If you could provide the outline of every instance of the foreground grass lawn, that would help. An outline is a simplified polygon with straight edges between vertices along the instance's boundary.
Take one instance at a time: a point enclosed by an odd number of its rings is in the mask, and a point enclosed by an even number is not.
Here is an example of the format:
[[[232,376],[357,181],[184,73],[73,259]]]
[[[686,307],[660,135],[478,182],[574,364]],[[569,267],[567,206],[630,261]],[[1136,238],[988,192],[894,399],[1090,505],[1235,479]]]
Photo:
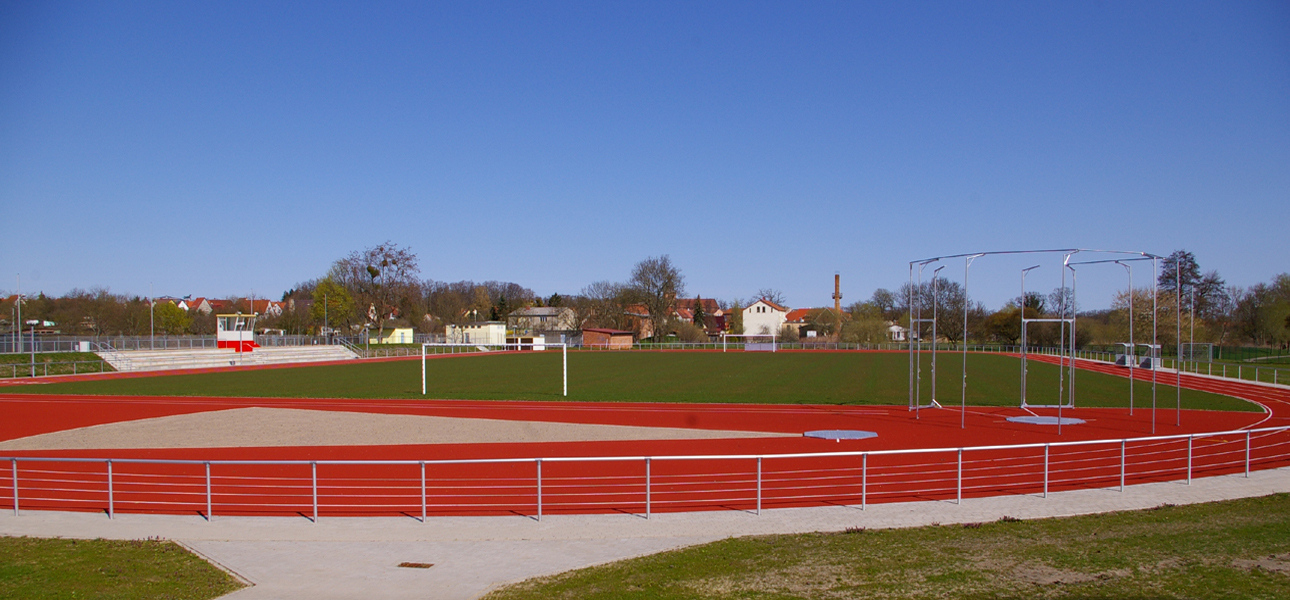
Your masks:
[[[568,356],[569,401],[587,401],[906,405],[908,401],[908,353],[572,352]],[[22,392],[82,394],[326,398],[420,398],[420,361],[412,360],[235,372],[169,376],[28,386]],[[538,353],[441,357],[427,361],[428,398],[445,399],[561,400],[561,353],[549,351]],[[968,404],[983,406],[1018,405],[1020,360],[1006,356],[969,354]],[[1127,406],[1129,382],[1124,378],[1083,371],[1077,372],[1077,403],[1081,406]],[[1032,403],[1056,403],[1059,383],[1057,367],[1031,360],[1028,390]],[[962,355],[942,354],[938,367],[939,400],[958,403],[962,378]],[[1259,410],[1256,406],[1226,396],[1183,390],[1183,408],[1222,410]],[[1151,383],[1136,382],[1137,406],[1150,405]],[[1162,405],[1173,406],[1175,388],[1161,384],[1156,392]],[[925,357],[922,385],[923,402],[930,400],[930,359]]]
[[[225,573],[172,542],[147,540],[131,541],[46,539],[21,537],[0,537],[0,598],[15,599],[60,598],[129,599],[169,599],[180,600],[214,598],[242,588],[241,584]]]
[[[1290,599],[1290,495],[1281,494],[1255,499],[1074,518],[822,534],[738,538],[528,581],[494,592],[486,600],[544,599],[861,598],[923,599],[964,598],[1096,598],[1103,599],[1208,598]]]

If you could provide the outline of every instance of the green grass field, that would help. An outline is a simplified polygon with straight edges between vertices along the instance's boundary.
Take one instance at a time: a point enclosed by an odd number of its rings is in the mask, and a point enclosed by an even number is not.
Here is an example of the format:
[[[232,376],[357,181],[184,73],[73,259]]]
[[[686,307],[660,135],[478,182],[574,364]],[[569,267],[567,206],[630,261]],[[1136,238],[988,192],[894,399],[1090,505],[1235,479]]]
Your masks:
[[[577,352],[569,353],[569,401],[583,401],[906,405],[908,401],[908,355],[903,353]],[[420,362],[400,361],[53,384],[23,388],[30,392],[75,394],[345,398],[420,398]],[[560,352],[491,355],[467,355],[427,360],[428,398],[450,399],[561,400]],[[1020,361],[1002,355],[974,354],[969,356],[968,404],[1006,407],[1019,403]],[[1077,404],[1086,407],[1127,407],[1128,379],[1082,371],[1076,374]],[[1058,368],[1031,360],[1028,389],[1031,404],[1053,403],[1057,400]],[[958,403],[961,392],[962,356],[944,353],[938,363],[937,396],[944,403]],[[1244,411],[1259,410],[1255,405],[1225,396],[1183,390],[1183,408]],[[1150,403],[1151,383],[1138,381],[1135,390],[1139,407]],[[931,368],[926,362],[921,387],[925,402],[931,398]],[[1160,400],[1173,402],[1174,388],[1161,384],[1156,392]]]
[[[1167,599],[1290,598],[1290,494],[1272,496],[1207,504],[1069,518],[886,530],[736,538],[533,580],[492,592],[485,600],[554,599],[607,600],[643,599],[816,598],[983,599],[1055,598],[1125,600]]]
[[[144,599],[202,600],[217,597],[239,589],[244,586],[224,572],[172,542],[149,540],[130,541],[47,539],[20,537],[0,537],[0,598],[21,599],[65,598],[89,598],[109,600]]]

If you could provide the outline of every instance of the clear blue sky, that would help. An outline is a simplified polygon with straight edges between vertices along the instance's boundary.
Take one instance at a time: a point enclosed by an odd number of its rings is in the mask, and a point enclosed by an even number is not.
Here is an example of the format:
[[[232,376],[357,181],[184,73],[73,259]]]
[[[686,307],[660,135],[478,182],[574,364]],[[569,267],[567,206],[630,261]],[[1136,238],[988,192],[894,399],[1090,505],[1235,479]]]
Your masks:
[[[907,281],[910,259],[981,250],[1074,246],[1169,252],[1183,247],[1238,286],[1267,281],[1290,266],[1290,6],[1285,2],[1133,2],[695,3],[578,3],[2,2],[0,15],[0,289],[12,291],[21,272],[23,291],[55,295],[99,285],[120,293],[222,296],[254,293],[275,297],[349,252],[389,240],[413,249],[428,279],[512,280],[542,293],[575,293],[593,280],[625,280],[634,262],[668,253],[687,277],[689,293],[718,298],[749,297],[764,286],[782,289],[793,306],[830,305],[833,273],[842,273],[844,304]],[[993,308],[1017,293],[1018,264],[1000,260],[973,264],[973,295]],[[1107,305],[1124,272],[1089,273],[1085,307]],[[1027,284],[1044,292],[1058,286],[1058,267],[1032,272]],[[958,261],[942,272],[962,280]]]

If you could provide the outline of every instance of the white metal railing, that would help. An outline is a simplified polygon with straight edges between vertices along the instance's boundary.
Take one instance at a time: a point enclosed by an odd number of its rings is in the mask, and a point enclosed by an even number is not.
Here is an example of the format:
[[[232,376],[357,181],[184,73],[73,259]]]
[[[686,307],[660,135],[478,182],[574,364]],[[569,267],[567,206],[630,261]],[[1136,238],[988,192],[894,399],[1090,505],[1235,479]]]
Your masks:
[[[48,508],[105,510],[111,518],[123,502],[134,509],[167,512],[198,510],[208,521],[218,510],[300,513],[316,522],[323,510],[367,514],[418,509],[424,522],[434,501],[434,510],[529,512],[540,521],[553,497],[566,500],[561,511],[580,512],[641,510],[648,519],[659,505],[681,510],[749,505],[759,515],[765,503],[867,505],[876,494],[891,499],[939,496],[961,503],[967,491],[983,496],[1040,492],[1046,498],[1057,474],[1064,486],[1125,488],[1126,481],[1186,480],[1189,485],[1201,460],[1204,474],[1235,474],[1290,465],[1290,426],[1165,436],[1009,445],[811,453],[660,456],[612,456],[423,460],[183,460],[116,458],[0,457],[8,466],[8,500],[16,516],[25,502]],[[555,465],[633,464],[642,465],[639,471],[595,477],[550,473]],[[232,470],[236,467],[308,467],[308,478],[268,473],[214,474],[213,469]],[[659,475],[658,465],[662,463],[713,463],[717,470]],[[319,466],[334,470],[344,466],[363,467],[364,476],[320,478]],[[427,467],[460,466],[468,471],[459,477],[427,478]],[[375,467],[416,467],[416,477],[369,473]],[[485,475],[482,466],[531,466],[532,471]],[[902,457],[915,462],[891,464],[875,475],[872,458]],[[769,479],[764,467],[778,463],[788,464]],[[124,472],[137,466],[153,466],[155,473]],[[875,483],[890,490],[872,491]],[[731,463],[750,465],[733,470]],[[57,465],[73,465],[59,472]],[[844,466],[829,466],[842,459]]]

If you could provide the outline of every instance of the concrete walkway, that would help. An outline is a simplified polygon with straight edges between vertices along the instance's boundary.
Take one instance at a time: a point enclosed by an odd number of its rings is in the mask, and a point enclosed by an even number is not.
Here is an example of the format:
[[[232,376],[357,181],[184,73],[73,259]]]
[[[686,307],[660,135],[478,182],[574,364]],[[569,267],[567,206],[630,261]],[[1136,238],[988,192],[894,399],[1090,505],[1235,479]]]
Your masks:
[[[541,521],[526,517],[439,517],[423,523],[411,518],[323,518],[319,522],[281,517],[217,517],[210,523],[197,516],[122,515],[28,511],[0,515],[0,535],[128,539],[159,537],[175,540],[248,581],[252,586],[224,597],[230,600],[295,599],[472,599],[501,584],[734,536],[843,530],[848,527],[884,528],[993,521],[1005,516],[1029,519],[1148,508],[1165,503],[1186,504],[1290,492],[1290,469],[1253,472],[1248,479],[1241,475],[1132,486],[1124,491],[1105,489],[1052,493],[1049,497],[1017,496],[965,500],[960,506],[948,501],[869,505],[865,511],[853,506],[765,510],[761,516],[741,511],[657,514],[648,519],[632,515],[548,515]],[[427,569],[397,567],[404,561],[435,565]]]

